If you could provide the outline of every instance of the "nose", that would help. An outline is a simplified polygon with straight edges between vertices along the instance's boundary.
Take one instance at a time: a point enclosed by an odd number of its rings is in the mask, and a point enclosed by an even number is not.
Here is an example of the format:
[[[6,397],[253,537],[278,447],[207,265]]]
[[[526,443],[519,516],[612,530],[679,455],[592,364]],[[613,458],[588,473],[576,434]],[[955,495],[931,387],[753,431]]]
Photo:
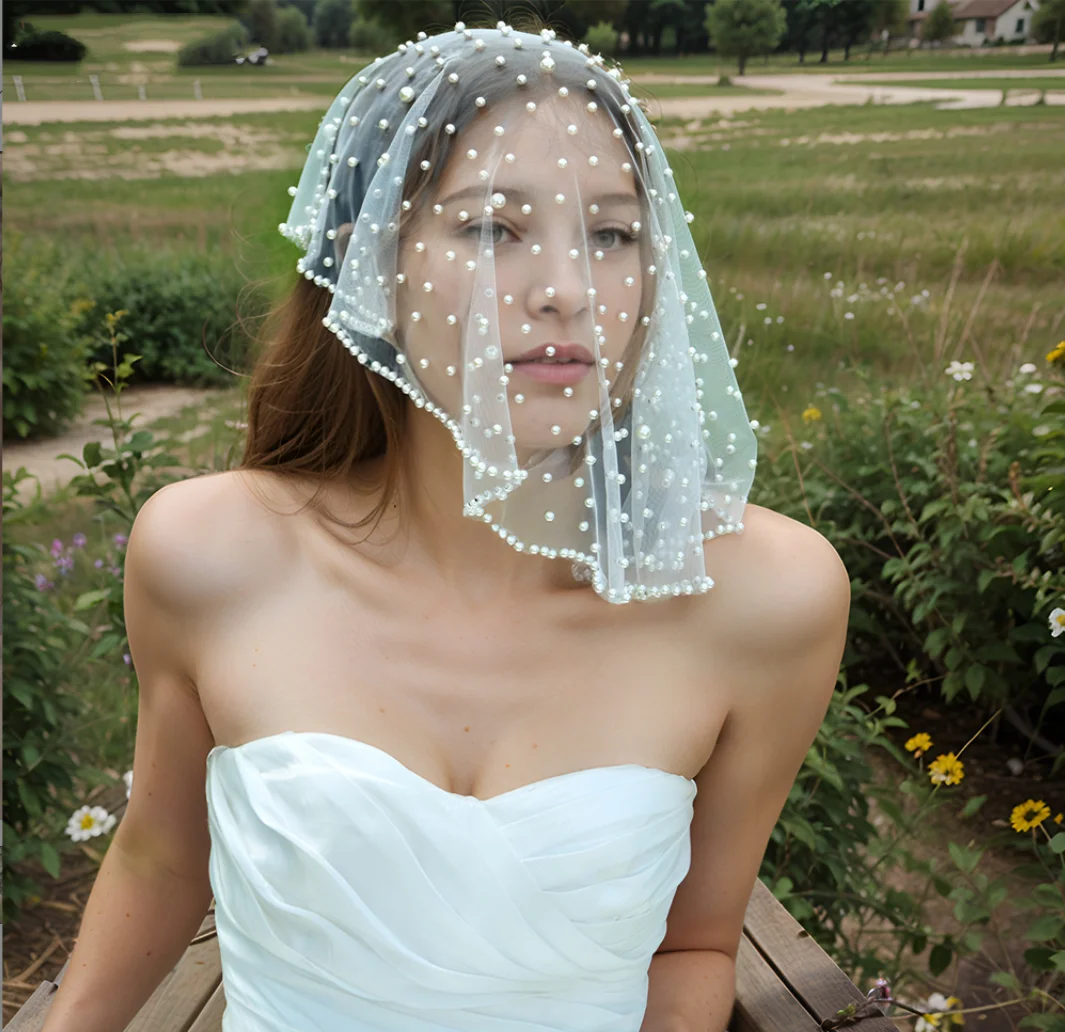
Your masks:
[[[530,315],[541,317],[556,316],[567,322],[582,314],[589,304],[584,248],[576,249],[561,242],[553,245],[542,245],[539,253],[530,256],[529,261],[530,274],[527,307]]]

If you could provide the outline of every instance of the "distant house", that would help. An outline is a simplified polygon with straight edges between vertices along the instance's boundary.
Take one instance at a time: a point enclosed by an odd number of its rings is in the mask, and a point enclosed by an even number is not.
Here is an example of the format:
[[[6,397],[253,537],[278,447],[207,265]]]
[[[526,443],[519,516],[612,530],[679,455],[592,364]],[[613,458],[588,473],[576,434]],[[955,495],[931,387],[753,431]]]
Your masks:
[[[954,38],[955,42],[963,45],[978,46],[1001,39],[1007,42],[1016,41],[1028,41],[1032,38],[1031,29],[1033,16],[1038,7],[1038,0],[962,0],[954,8],[955,21],[961,31]]]
[[[941,3],[950,3],[958,32],[951,40],[957,45],[980,46],[1002,39],[1007,42],[1031,40],[1031,26],[1032,18],[1039,5],[1038,0],[909,0],[908,28],[911,37],[920,37],[922,23],[931,11]]]

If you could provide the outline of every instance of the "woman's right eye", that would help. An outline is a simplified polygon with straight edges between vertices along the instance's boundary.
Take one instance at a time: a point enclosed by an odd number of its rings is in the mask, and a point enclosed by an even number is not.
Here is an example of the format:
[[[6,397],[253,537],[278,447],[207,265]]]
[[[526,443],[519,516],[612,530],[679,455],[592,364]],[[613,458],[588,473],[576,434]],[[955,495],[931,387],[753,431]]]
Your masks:
[[[498,222],[493,222],[491,228],[491,242],[494,244],[500,244],[504,242],[504,234],[508,233],[513,234],[507,227]],[[483,224],[479,223],[470,224],[465,227],[464,234],[475,235],[478,240],[480,239]]]

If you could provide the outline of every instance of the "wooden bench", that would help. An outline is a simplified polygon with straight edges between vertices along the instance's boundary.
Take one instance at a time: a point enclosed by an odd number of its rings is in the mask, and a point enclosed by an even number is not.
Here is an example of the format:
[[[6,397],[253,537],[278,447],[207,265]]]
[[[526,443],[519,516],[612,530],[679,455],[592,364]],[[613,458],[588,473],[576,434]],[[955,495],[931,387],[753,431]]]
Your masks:
[[[848,1005],[863,1006],[864,995],[758,880],[748,906],[737,961],[736,1003],[729,1032],[816,1032],[824,1028],[856,1029],[860,1032],[896,1032],[896,1025],[873,1010],[872,1015],[833,1026],[832,1019]],[[220,1032],[224,1003],[220,961],[212,914],[208,916],[182,958],[130,1024],[125,1032]],[[44,981],[6,1027],[6,1032],[39,1032],[65,967],[54,982]]]

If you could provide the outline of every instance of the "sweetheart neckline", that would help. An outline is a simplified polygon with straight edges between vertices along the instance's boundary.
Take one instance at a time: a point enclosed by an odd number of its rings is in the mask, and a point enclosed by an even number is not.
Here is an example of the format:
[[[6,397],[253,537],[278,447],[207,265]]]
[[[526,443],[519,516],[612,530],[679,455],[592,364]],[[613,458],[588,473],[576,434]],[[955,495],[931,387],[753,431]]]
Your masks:
[[[688,786],[697,790],[696,782],[687,776],[656,767],[633,763],[604,765],[580,769],[536,780],[488,797],[483,799],[471,794],[457,793],[446,789],[413,770],[392,754],[372,744],[349,736],[323,731],[301,731],[287,730],[251,739],[235,746],[216,745],[206,754],[209,761],[214,754],[228,752],[235,753],[288,736],[309,737],[319,737],[368,750],[384,758],[421,785],[453,799],[467,799],[482,804],[487,804],[565,779],[588,774],[599,774],[611,771],[629,769],[644,771],[685,782]]]

